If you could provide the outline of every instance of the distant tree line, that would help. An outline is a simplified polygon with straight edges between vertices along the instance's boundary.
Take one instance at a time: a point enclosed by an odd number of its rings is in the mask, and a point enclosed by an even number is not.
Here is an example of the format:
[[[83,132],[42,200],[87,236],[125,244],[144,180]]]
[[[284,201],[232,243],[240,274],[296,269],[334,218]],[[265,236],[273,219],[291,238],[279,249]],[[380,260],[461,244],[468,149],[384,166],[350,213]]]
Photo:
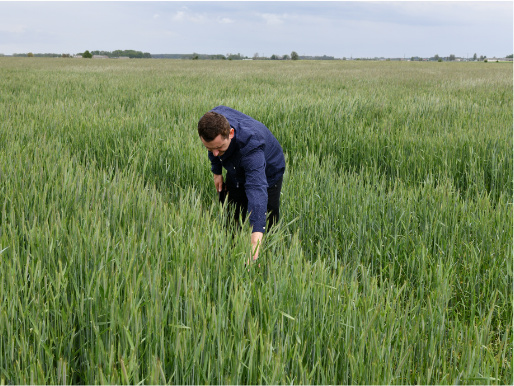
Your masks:
[[[455,55],[453,54],[448,55],[450,56],[445,57],[441,57],[437,54],[433,56],[435,57],[430,58],[430,60],[435,61],[441,62],[444,61],[454,61],[457,59]],[[481,55],[479,58],[475,52],[471,60],[474,61],[483,61],[487,58],[485,55]]]
[[[86,51],[76,54],[89,59],[91,56],[96,55],[106,56],[110,58],[124,57],[135,58],[152,58],[152,55],[150,53],[133,50],[126,50],[104,51],[96,50],[92,51],[86,50]],[[52,53],[34,53],[31,52],[27,53],[14,53],[13,56],[16,57],[70,57],[74,55],[67,53],[62,54]]]
[[[239,60],[248,59],[248,57],[240,54],[233,54],[229,53],[225,55],[223,54],[199,54],[194,52],[191,54],[152,54],[152,58],[157,59],[173,59],[206,60]]]
[[[220,60],[242,60],[246,59],[261,60],[336,60],[335,56],[329,56],[325,55],[321,56],[301,56],[293,50],[290,55],[288,54],[283,55],[273,54],[269,57],[255,53],[251,58],[237,54],[226,54],[208,55],[195,53],[189,54],[164,54],[152,55],[152,58],[203,60],[213,59]],[[414,56],[409,59],[412,61],[436,61],[440,62],[445,61],[460,61],[465,59],[457,57],[455,54],[450,54],[449,56],[441,57],[437,54],[428,58],[423,58],[418,56]],[[392,59],[380,58],[374,57],[376,58],[355,58],[352,60],[405,60],[405,58],[396,58]],[[464,60],[478,61],[484,61],[487,57],[484,55],[479,56],[475,53],[472,59],[470,57]],[[512,58],[512,54],[505,57],[508,58]],[[345,56],[342,60],[348,60]]]
[[[154,54],[153,53],[152,58],[159,59],[184,59],[184,54]]]
[[[294,51],[290,54],[280,55],[274,54],[269,57],[259,55],[258,53],[254,53],[253,57],[244,56],[239,53],[235,54],[231,53],[223,54],[199,54],[194,52],[191,54],[152,54],[152,58],[157,59],[173,59],[206,60],[246,60],[250,59],[257,60],[287,60],[310,59],[334,59],[334,57],[329,57],[325,56],[321,57],[301,57]]]
[[[18,57],[61,57],[66,54],[46,53],[34,53],[31,52],[27,53],[15,53],[11,56]]]
[[[269,57],[255,53],[252,57],[244,56],[239,53],[235,54],[229,53],[225,54],[199,54],[194,52],[191,54],[151,54],[147,52],[132,50],[126,50],[104,51],[97,50],[91,51],[86,50],[82,53],[76,54],[86,58],[91,58],[96,55],[111,58],[127,57],[132,58],[176,59],[195,60],[250,60],[248,59],[258,60],[335,60],[335,57],[326,55],[320,56],[299,56],[297,52],[293,51],[289,54],[281,55],[274,54]],[[488,56],[482,55],[478,56],[476,53],[470,58],[459,58],[452,54],[445,57],[441,57],[437,54],[432,57],[424,58],[417,56],[410,57],[410,61],[436,61],[440,62],[447,61],[465,60],[470,61],[486,61]],[[18,57],[59,57],[68,58],[74,55],[67,53],[60,54],[54,53],[30,53],[15,53],[11,56]],[[354,58],[351,60],[405,60],[405,58],[376,58]],[[513,53],[504,57],[508,59],[513,57]],[[348,60],[344,56],[342,60]],[[5,56],[1,53],[0,56]]]
[[[322,56],[300,56],[299,59],[308,60],[335,60],[335,57],[331,56],[324,55]]]
[[[126,57],[133,58],[152,58],[151,54],[147,52],[138,51],[134,50],[116,50],[111,52],[109,51],[105,51],[93,50],[95,51],[91,51],[91,55],[97,55],[106,56],[110,58]]]

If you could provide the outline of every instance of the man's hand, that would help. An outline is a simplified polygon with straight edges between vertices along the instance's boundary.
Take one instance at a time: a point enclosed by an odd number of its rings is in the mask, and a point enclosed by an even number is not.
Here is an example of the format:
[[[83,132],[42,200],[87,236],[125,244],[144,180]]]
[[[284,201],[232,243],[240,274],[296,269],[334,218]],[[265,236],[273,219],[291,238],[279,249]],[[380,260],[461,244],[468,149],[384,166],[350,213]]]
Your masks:
[[[258,258],[259,250],[262,243],[263,233],[261,232],[253,232],[251,235],[252,253],[253,261],[257,260]],[[249,265],[250,262],[248,260],[247,264]]]
[[[218,175],[214,174],[214,181],[215,187],[218,193],[222,191],[223,183],[223,177],[222,175]]]

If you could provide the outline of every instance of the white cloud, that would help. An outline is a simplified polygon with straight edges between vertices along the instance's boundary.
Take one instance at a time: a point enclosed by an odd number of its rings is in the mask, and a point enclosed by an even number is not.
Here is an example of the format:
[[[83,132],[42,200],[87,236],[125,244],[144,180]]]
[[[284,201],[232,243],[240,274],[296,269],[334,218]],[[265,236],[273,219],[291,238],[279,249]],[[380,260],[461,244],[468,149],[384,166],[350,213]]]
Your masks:
[[[194,15],[188,15],[187,20],[196,23],[203,23],[206,19],[204,15],[196,14],[192,14]]]
[[[172,20],[177,21],[183,21],[185,19],[185,15],[186,15],[184,11],[177,11],[173,17],[172,15]]]
[[[221,18],[218,18],[218,23],[223,24],[229,24],[234,23],[234,19],[233,21],[232,19],[225,17]]]
[[[180,22],[184,22],[203,23],[206,19],[206,18],[203,14],[193,13],[186,7],[182,7],[183,10],[178,11],[172,16],[172,20],[175,21]]]
[[[284,23],[285,14],[281,16],[281,15],[269,13],[262,13],[258,15],[263,18],[269,26],[270,25],[279,25]]]

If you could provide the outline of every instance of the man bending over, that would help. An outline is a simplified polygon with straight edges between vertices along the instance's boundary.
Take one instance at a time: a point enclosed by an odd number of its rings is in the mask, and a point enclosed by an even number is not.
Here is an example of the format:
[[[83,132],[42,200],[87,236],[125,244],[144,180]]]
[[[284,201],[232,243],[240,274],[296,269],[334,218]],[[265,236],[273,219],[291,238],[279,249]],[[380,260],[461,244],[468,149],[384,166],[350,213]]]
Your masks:
[[[266,231],[266,217],[269,212],[268,228],[272,227],[279,219],[280,195],[285,167],[285,161],[282,148],[277,140],[265,125],[247,115],[226,106],[219,106],[203,115],[198,124],[198,133],[203,144],[207,148],[216,190],[220,193],[225,190],[228,195],[228,203],[235,206],[235,218],[249,214],[249,220],[252,227],[251,241],[253,261],[258,258],[259,249],[263,236]],[[226,168],[226,181],[223,182],[222,167]]]

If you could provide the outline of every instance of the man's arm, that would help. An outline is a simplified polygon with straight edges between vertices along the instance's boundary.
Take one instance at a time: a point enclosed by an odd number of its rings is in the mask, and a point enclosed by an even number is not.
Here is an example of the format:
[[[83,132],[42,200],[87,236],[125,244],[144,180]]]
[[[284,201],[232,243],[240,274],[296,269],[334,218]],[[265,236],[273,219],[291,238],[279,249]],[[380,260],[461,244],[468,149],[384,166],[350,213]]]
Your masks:
[[[264,152],[260,149],[256,149],[241,160],[241,162],[245,170],[246,176],[245,190],[248,200],[248,210],[250,223],[253,229],[251,235],[252,257],[253,261],[258,259],[260,248],[262,245],[266,222],[266,213],[268,197],[267,194],[267,182],[265,172],[265,165]]]
[[[267,181],[265,173],[265,166],[266,166],[263,149],[256,149],[241,159],[241,164],[245,171],[246,176],[245,191],[248,201],[248,207],[249,221],[252,226],[253,233],[265,233],[268,194],[267,191]]]

